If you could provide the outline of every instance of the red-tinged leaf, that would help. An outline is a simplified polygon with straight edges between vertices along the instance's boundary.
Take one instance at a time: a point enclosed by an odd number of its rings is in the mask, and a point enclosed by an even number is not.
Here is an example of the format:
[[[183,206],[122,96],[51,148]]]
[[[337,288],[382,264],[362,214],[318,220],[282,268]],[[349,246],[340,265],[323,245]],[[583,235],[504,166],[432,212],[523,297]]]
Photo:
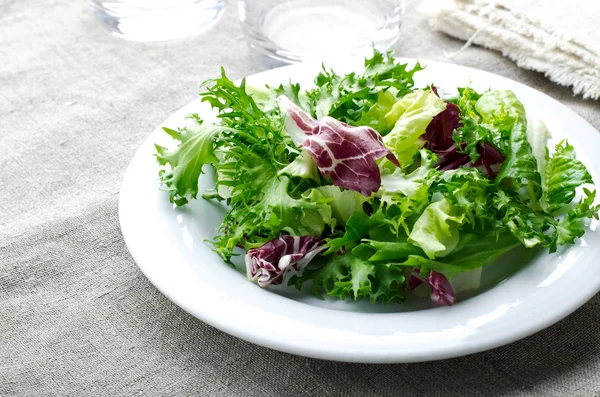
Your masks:
[[[425,133],[422,138],[427,142],[426,147],[435,152],[446,150],[454,144],[453,135],[455,129],[461,127],[460,116],[460,110],[458,106],[452,103],[446,103],[446,110],[436,115],[428,126]]]
[[[324,241],[311,236],[296,236],[282,235],[277,238],[270,241],[259,248],[249,250],[245,257],[247,276],[250,280],[255,281],[263,288],[271,284],[277,285],[282,283],[287,273],[300,273],[316,255],[325,250]]]
[[[353,127],[330,117],[325,117],[318,121],[291,102],[288,98],[281,96],[278,100],[281,108],[287,111],[288,118],[292,120],[285,123],[289,134],[299,147],[304,148],[309,152],[322,174],[326,177],[330,177],[334,185],[357,191],[366,196],[378,191],[381,183],[381,176],[376,160],[386,157],[399,167],[397,159],[385,146],[379,133],[373,129],[365,126]]]
[[[419,269],[415,268],[411,273],[408,283],[408,287],[411,291],[418,287],[420,284],[425,283],[431,288],[431,294],[430,296],[432,301],[444,305],[452,305],[455,301],[454,291],[448,279],[441,273],[431,270],[428,277],[423,277],[420,273]]]
[[[456,104],[448,102],[444,111],[435,116],[427,128],[425,133],[421,138],[426,142],[425,147],[433,151],[438,157],[438,162],[436,166],[443,170],[452,170],[460,167],[477,168],[481,170],[484,176],[488,176],[492,179],[497,175],[505,159],[504,155],[494,146],[488,142],[477,144],[477,150],[479,157],[476,162],[472,162],[469,156],[463,152],[466,144],[457,145],[453,138],[454,131],[463,126],[460,116],[461,109]],[[432,86],[432,90],[437,94],[436,88]]]

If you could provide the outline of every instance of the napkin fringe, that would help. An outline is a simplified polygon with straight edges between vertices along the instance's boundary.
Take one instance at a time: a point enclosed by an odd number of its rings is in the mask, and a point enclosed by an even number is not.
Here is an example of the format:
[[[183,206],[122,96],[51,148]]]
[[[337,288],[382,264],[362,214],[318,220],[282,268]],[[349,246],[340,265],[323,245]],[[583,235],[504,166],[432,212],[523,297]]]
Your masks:
[[[544,27],[539,21],[534,21],[519,13],[512,14],[507,8],[491,3],[480,7],[458,0],[440,10],[430,21],[432,28],[466,41],[465,45],[455,53],[447,55],[452,58],[466,50],[472,43],[498,51],[512,60],[520,67],[541,72],[551,80],[561,85],[572,87],[574,93],[590,99],[600,99],[600,58],[577,42],[568,39],[548,27]]]

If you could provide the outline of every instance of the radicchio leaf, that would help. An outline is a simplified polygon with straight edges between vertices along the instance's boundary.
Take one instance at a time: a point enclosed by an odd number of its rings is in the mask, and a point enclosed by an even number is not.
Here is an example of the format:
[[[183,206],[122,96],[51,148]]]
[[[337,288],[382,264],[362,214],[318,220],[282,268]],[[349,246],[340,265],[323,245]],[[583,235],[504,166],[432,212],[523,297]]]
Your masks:
[[[425,133],[421,138],[426,142],[425,147],[435,153],[438,157],[437,167],[443,170],[451,170],[456,169],[462,166],[468,168],[477,168],[481,170],[484,175],[493,178],[497,175],[503,163],[505,158],[501,151],[493,145],[486,142],[477,146],[477,151],[480,156],[478,160],[473,163],[468,155],[462,152],[460,145],[456,144],[453,138],[454,131],[462,126],[460,115],[460,108],[454,103],[447,102],[445,110],[434,117],[428,126]],[[436,88],[432,86],[432,90],[437,94]]]
[[[259,248],[250,249],[245,256],[245,261],[248,278],[253,281],[257,281],[258,285],[264,288],[271,284],[277,285],[282,283],[285,277],[288,272],[300,273],[316,255],[325,250],[324,241],[311,236],[298,236],[282,235],[277,238],[270,241]]]
[[[414,268],[408,281],[408,289],[411,291],[418,287],[420,284],[425,283],[431,288],[431,301],[444,305],[451,305],[455,302],[455,298],[452,286],[446,277],[441,273],[431,270],[428,277],[423,277],[420,273],[420,269]]]
[[[290,135],[298,147],[306,149],[314,160],[323,176],[330,177],[334,185],[357,191],[366,196],[378,191],[381,183],[380,169],[375,161],[385,156],[396,165],[400,166],[397,159],[385,146],[381,137],[378,132],[368,126],[353,127],[327,116],[318,121],[294,104],[285,96],[279,96],[278,101],[281,108],[287,111],[287,117],[286,126]]]
[[[455,129],[461,127],[460,118],[460,110],[458,106],[452,103],[446,103],[446,109],[434,117],[430,124],[428,125],[425,133],[421,139],[426,140],[428,148],[436,153],[445,150],[454,144],[453,135]]]

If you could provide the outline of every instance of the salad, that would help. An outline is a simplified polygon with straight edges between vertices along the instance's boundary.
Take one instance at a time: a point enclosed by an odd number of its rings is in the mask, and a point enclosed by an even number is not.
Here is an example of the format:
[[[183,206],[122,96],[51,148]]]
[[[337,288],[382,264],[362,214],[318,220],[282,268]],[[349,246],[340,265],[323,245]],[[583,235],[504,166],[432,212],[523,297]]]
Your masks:
[[[211,245],[227,264],[240,248],[244,249],[247,277],[263,288],[282,283],[301,289],[306,283],[317,297],[325,296],[399,303],[418,288],[426,291],[433,301],[447,306],[454,303],[458,292],[479,287],[482,267],[516,247],[545,247],[551,254],[561,246],[571,244],[584,234],[585,222],[598,216],[592,177],[566,140],[549,150],[545,145],[549,134],[542,122],[528,119],[524,107],[512,91],[500,90],[477,92],[468,87],[459,88],[456,95],[445,95],[438,86],[415,87],[413,75],[423,69],[418,63],[411,67],[396,62],[392,53],[376,53],[364,62],[364,72],[341,75],[325,68],[315,78],[315,87],[305,88],[292,82],[275,87],[257,87],[231,82],[222,68],[220,77],[203,83],[200,97],[218,112],[217,122],[207,123],[197,114],[190,115],[191,125],[180,129],[163,128],[176,142],[176,148],[156,146],[160,182],[176,207],[198,197],[198,181],[204,166],[214,167],[216,178],[215,189],[202,193],[202,198],[226,203],[228,211]]]

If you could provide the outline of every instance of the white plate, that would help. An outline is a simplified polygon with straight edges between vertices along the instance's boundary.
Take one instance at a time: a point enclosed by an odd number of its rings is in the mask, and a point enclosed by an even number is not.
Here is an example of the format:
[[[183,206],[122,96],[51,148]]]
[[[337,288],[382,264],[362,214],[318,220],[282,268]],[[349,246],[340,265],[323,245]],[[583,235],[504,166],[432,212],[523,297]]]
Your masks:
[[[526,266],[497,285],[452,306],[418,310],[422,302],[408,302],[403,305],[371,305],[365,302],[322,301],[291,288],[263,289],[245,279],[245,274],[226,265],[204,241],[213,238],[224,214],[224,209],[217,204],[199,199],[182,209],[173,209],[166,193],[159,191],[153,143],[169,144],[169,138],[158,127],[139,148],[127,170],[122,184],[119,206],[120,223],[126,243],[140,269],[163,294],[192,315],[221,330],[246,340],[278,350],[311,357],[354,362],[410,362],[432,360],[464,355],[496,347],[530,335],[560,320],[579,307],[600,290],[600,270],[596,264],[600,252],[600,234],[590,230],[574,247],[552,255],[537,255]],[[485,72],[456,65],[422,61],[428,67],[415,75],[417,87],[433,83],[448,90],[465,85],[472,79],[471,86],[478,90],[493,88],[513,90],[524,103],[527,111],[545,121],[553,135],[552,144],[565,137],[575,146],[579,157],[589,167],[596,182],[600,166],[600,157],[596,153],[600,145],[600,133],[571,110],[538,91],[508,79]],[[249,76],[248,81],[255,84],[276,84],[291,79],[309,85],[321,65],[296,65]],[[171,127],[182,126],[185,115],[194,112],[209,116],[212,111],[198,101],[193,101],[162,124]],[[335,68],[339,71],[361,70],[362,61],[350,58]],[[510,273],[514,256],[491,266],[497,272]],[[201,189],[211,186],[212,174],[201,176]]]

